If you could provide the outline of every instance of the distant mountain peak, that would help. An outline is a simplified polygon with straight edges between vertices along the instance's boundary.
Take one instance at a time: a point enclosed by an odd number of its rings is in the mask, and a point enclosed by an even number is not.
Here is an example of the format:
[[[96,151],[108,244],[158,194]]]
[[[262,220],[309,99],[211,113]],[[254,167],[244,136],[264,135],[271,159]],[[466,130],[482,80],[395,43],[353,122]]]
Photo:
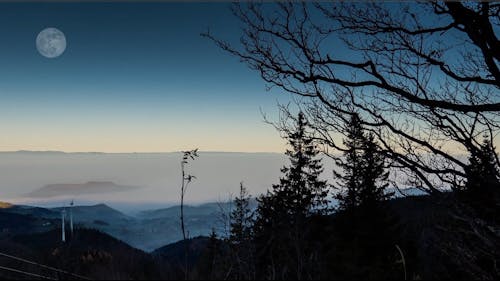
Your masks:
[[[34,153],[55,154],[65,154],[65,152],[61,151],[48,150],[44,151],[28,150],[17,150],[19,151],[15,151],[15,153]]]
[[[113,182],[109,181],[90,181],[82,184],[52,184],[46,185],[26,195],[28,197],[44,198],[62,196],[76,196],[84,194],[93,194],[110,193],[128,191],[140,188],[136,186],[119,185]]]
[[[74,218],[77,222],[82,221],[88,221],[86,222],[97,220],[103,221],[107,223],[115,223],[119,220],[130,220],[130,217],[115,209],[103,203],[93,205],[88,205],[76,206],[72,207]],[[57,207],[50,210],[56,211],[60,211],[66,207]]]
[[[54,150],[17,150],[15,151],[0,151],[0,153],[11,154],[27,154],[44,155],[42,154],[51,155],[56,155],[77,154],[107,154],[104,152],[91,152],[93,151],[85,152],[69,152]]]
[[[98,203],[100,204],[97,204],[89,206],[76,206],[78,209],[78,207],[81,208],[98,209],[103,210],[107,210],[119,212],[119,211],[116,210],[108,205],[103,203]]]
[[[107,205],[108,204],[101,203],[97,204],[92,206],[95,207],[101,207],[112,208]]]

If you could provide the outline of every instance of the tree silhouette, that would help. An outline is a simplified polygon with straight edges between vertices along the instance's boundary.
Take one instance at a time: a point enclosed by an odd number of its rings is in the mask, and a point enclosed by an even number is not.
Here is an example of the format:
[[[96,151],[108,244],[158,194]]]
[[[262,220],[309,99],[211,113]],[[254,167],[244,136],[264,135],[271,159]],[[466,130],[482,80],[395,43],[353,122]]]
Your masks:
[[[233,6],[234,13],[243,24],[241,45],[232,45],[208,33],[204,34],[225,50],[238,57],[251,68],[257,70],[266,82],[301,98],[299,102],[317,134],[318,141],[326,145],[330,151],[343,150],[335,133],[344,133],[352,115],[356,112],[363,115],[363,124],[373,135],[386,157],[392,159],[392,167],[409,176],[399,183],[419,188],[427,192],[438,193],[446,187],[460,189],[459,184],[467,178],[465,169],[469,163],[452,151],[463,150],[472,152],[482,146],[479,137],[485,132],[494,137],[500,130],[500,51],[498,35],[500,4],[487,2],[438,1],[413,3],[363,2],[335,2],[321,3],[302,2],[256,3],[240,3]]]
[[[251,197],[246,189],[241,182],[239,196],[236,197],[234,201],[235,207],[230,216],[231,221],[229,226],[231,227],[229,240],[231,244],[233,257],[232,263],[235,263],[235,274],[234,279],[245,280],[255,279],[254,257],[253,236],[252,230],[253,224],[253,212],[250,207],[250,203]]]
[[[500,202],[500,170],[496,163],[498,156],[495,152],[495,149],[490,140],[487,136],[484,136],[482,145],[469,158],[469,165],[466,169],[467,179],[464,190],[473,202],[473,204],[493,216],[498,212],[498,202]]]
[[[183,237],[183,242],[185,246],[185,269],[184,267],[185,275],[185,279],[187,280],[189,276],[188,260],[189,250],[187,240],[187,236],[185,228],[184,215],[184,199],[189,183],[197,177],[186,173],[185,169],[185,165],[189,164],[189,160],[193,160],[198,157],[198,149],[188,151],[182,151],[183,155],[181,161],[181,169],[182,179],[181,190],[181,194],[180,215],[181,229]]]
[[[247,189],[243,185],[243,183],[240,183],[240,188],[239,195],[234,199],[235,208],[230,215],[230,225],[231,229],[230,234],[230,240],[236,243],[241,243],[248,240],[251,236],[251,228],[253,221],[253,214],[250,208],[250,203],[251,197],[248,193]]]
[[[359,193],[360,204],[363,206],[371,207],[393,195],[393,193],[387,193],[386,190],[389,184],[388,179],[389,173],[386,169],[386,162],[383,154],[381,154],[378,146],[374,139],[374,135],[370,133],[365,136],[365,141],[363,147],[363,156],[362,156],[364,163],[360,194]]]
[[[490,140],[484,135],[483,143],[479,149],[469,157],[469,167],[467,170],[469,180],[465,186],[468,191],[480,193],[485,191],[489,187],[496,187],[499,185],[500,177],[500,172],[497,166],[495,165],[497,156],[494,148]]]
[[[385,190],[388,185],[387,180],[389,174],[385,170],[385,161],[384,157],[380,152],[378,146],[371,133],[366,134],[362,125],[361,119],[357,115],[353,115],[350,122],[344,139],[345,151],[343,160],[338,160],[337,164],[343,171],[343,173],[334,172],[335,176],[340,180],[340,187],[341,191],[336,196],[339,201],[340,208],[346,210],[351,210],[358,206],[372,207],[379,202],[384,200],[391,194],[385,194]]]
[[[294,130],[290,131],[287,137],[291,149],[286,152],[290,160],[290,166],[286,166],[281,169],[283,176],[278,184],[273,185],[272,190],[259,197],[256,221],[254,226],[257,245],[260,256],[257,257],[261,268],[268,269],[262,274],[268,278],[304,278],[311,267],[311,256],[305,239],[307,235],[306,220],[309,216],[316,214],[323,214],[328,211],[327,198],[329,191],[329,186],[326,181],[318,179],[323,170],[321,160],[317,159],[319,152],[312,139],[307,136],[308,123],[303,113],[299,113],[296,121]]]
[[[344,153],[345,159],[344,161],[337,161],[337,165],[343,170],[343,174],[334,171],[335,176],[340,180],[340,189],[344,191],[338,193],[336,197],[339,201],[339,205],[341,209],[352,209],[360,204],[360,193],[363,183],[364,162],[363,155],[363,150],[365,143],[365,137],[360,119],[357,115],[353,115],[349,124],[344,142],[346,148]]]
[[[295,131],[289,133],[288,140],[291,150],[287,150],[285,154],[290,158],[290,167],[282,167],[281,171],[284,176],[280,179],[280,183],[273,186],[273,191],[275,195],[281,202],[282,207],[287,210],[291,216],[299,216],[303,217],[315,213],[321,213],[327,210],[327,198],[329,190],[329,186],[325,180],[318,179],[323,171],[321,161],[318,157],[319,152],[312,139],[307,136],[306,130],[309,125],[304,114],[300,112],[296,121]]]

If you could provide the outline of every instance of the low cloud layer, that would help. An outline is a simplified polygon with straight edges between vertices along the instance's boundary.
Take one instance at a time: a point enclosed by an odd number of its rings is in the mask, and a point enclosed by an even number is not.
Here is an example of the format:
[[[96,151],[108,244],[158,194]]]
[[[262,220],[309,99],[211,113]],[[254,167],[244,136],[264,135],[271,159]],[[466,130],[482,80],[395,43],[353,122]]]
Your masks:
[[[79,184],[52,184],[46,185],[38,189],[27,194],[26,197],[37,198],[46,198],[64,196],[77,196],[87,194],[102,194],[129,191],[140,188],[135,186],[118,185],[113,182],[106,182],[92,181],[87,183]]]

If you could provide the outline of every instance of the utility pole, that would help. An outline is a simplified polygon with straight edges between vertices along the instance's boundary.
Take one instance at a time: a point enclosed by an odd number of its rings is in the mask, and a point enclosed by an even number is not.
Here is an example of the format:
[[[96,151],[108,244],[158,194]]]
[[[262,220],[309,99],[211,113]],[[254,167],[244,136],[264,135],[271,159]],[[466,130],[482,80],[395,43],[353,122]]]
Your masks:
[[[63,208],[62,212],[61,210],[62,216],[62,242],[65,242],[66,241],[65,232],[65,222],[66,210]]]
[[[73,199],[70,204],[70,209],[69,213],[70,219],[70,229],[71,237],[73,237],[73,216],[72,212],[74,203]]]

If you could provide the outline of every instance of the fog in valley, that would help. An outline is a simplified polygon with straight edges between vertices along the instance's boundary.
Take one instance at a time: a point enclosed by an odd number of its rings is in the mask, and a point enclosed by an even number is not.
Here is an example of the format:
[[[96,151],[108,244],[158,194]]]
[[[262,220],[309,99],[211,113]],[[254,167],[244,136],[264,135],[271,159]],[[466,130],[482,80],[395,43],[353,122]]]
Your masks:
[[[0,190],[2,194],[1,201],[46,207],[55,207],[63,205],[74,199],[77,205],[104,203],[125,212],[132,212],[175,205],[179,203],[180,171],[181,152],[163,153],[126,153],[120,154],[92,153],[35,152],[21,151],[0,153]],[[227,201],[230,196],[237,193],[241,181],[254,196],[266,191],[273,184],[278,182],[280,175],[280,168],[288,161],[284,154],[272,153],[245,153],[201,152],[199,158],[187,165],[187,171],[198,178],[190,184],[186,199],[187,204]],[[331,166],[325,158],[325,177],[331,176]]]

